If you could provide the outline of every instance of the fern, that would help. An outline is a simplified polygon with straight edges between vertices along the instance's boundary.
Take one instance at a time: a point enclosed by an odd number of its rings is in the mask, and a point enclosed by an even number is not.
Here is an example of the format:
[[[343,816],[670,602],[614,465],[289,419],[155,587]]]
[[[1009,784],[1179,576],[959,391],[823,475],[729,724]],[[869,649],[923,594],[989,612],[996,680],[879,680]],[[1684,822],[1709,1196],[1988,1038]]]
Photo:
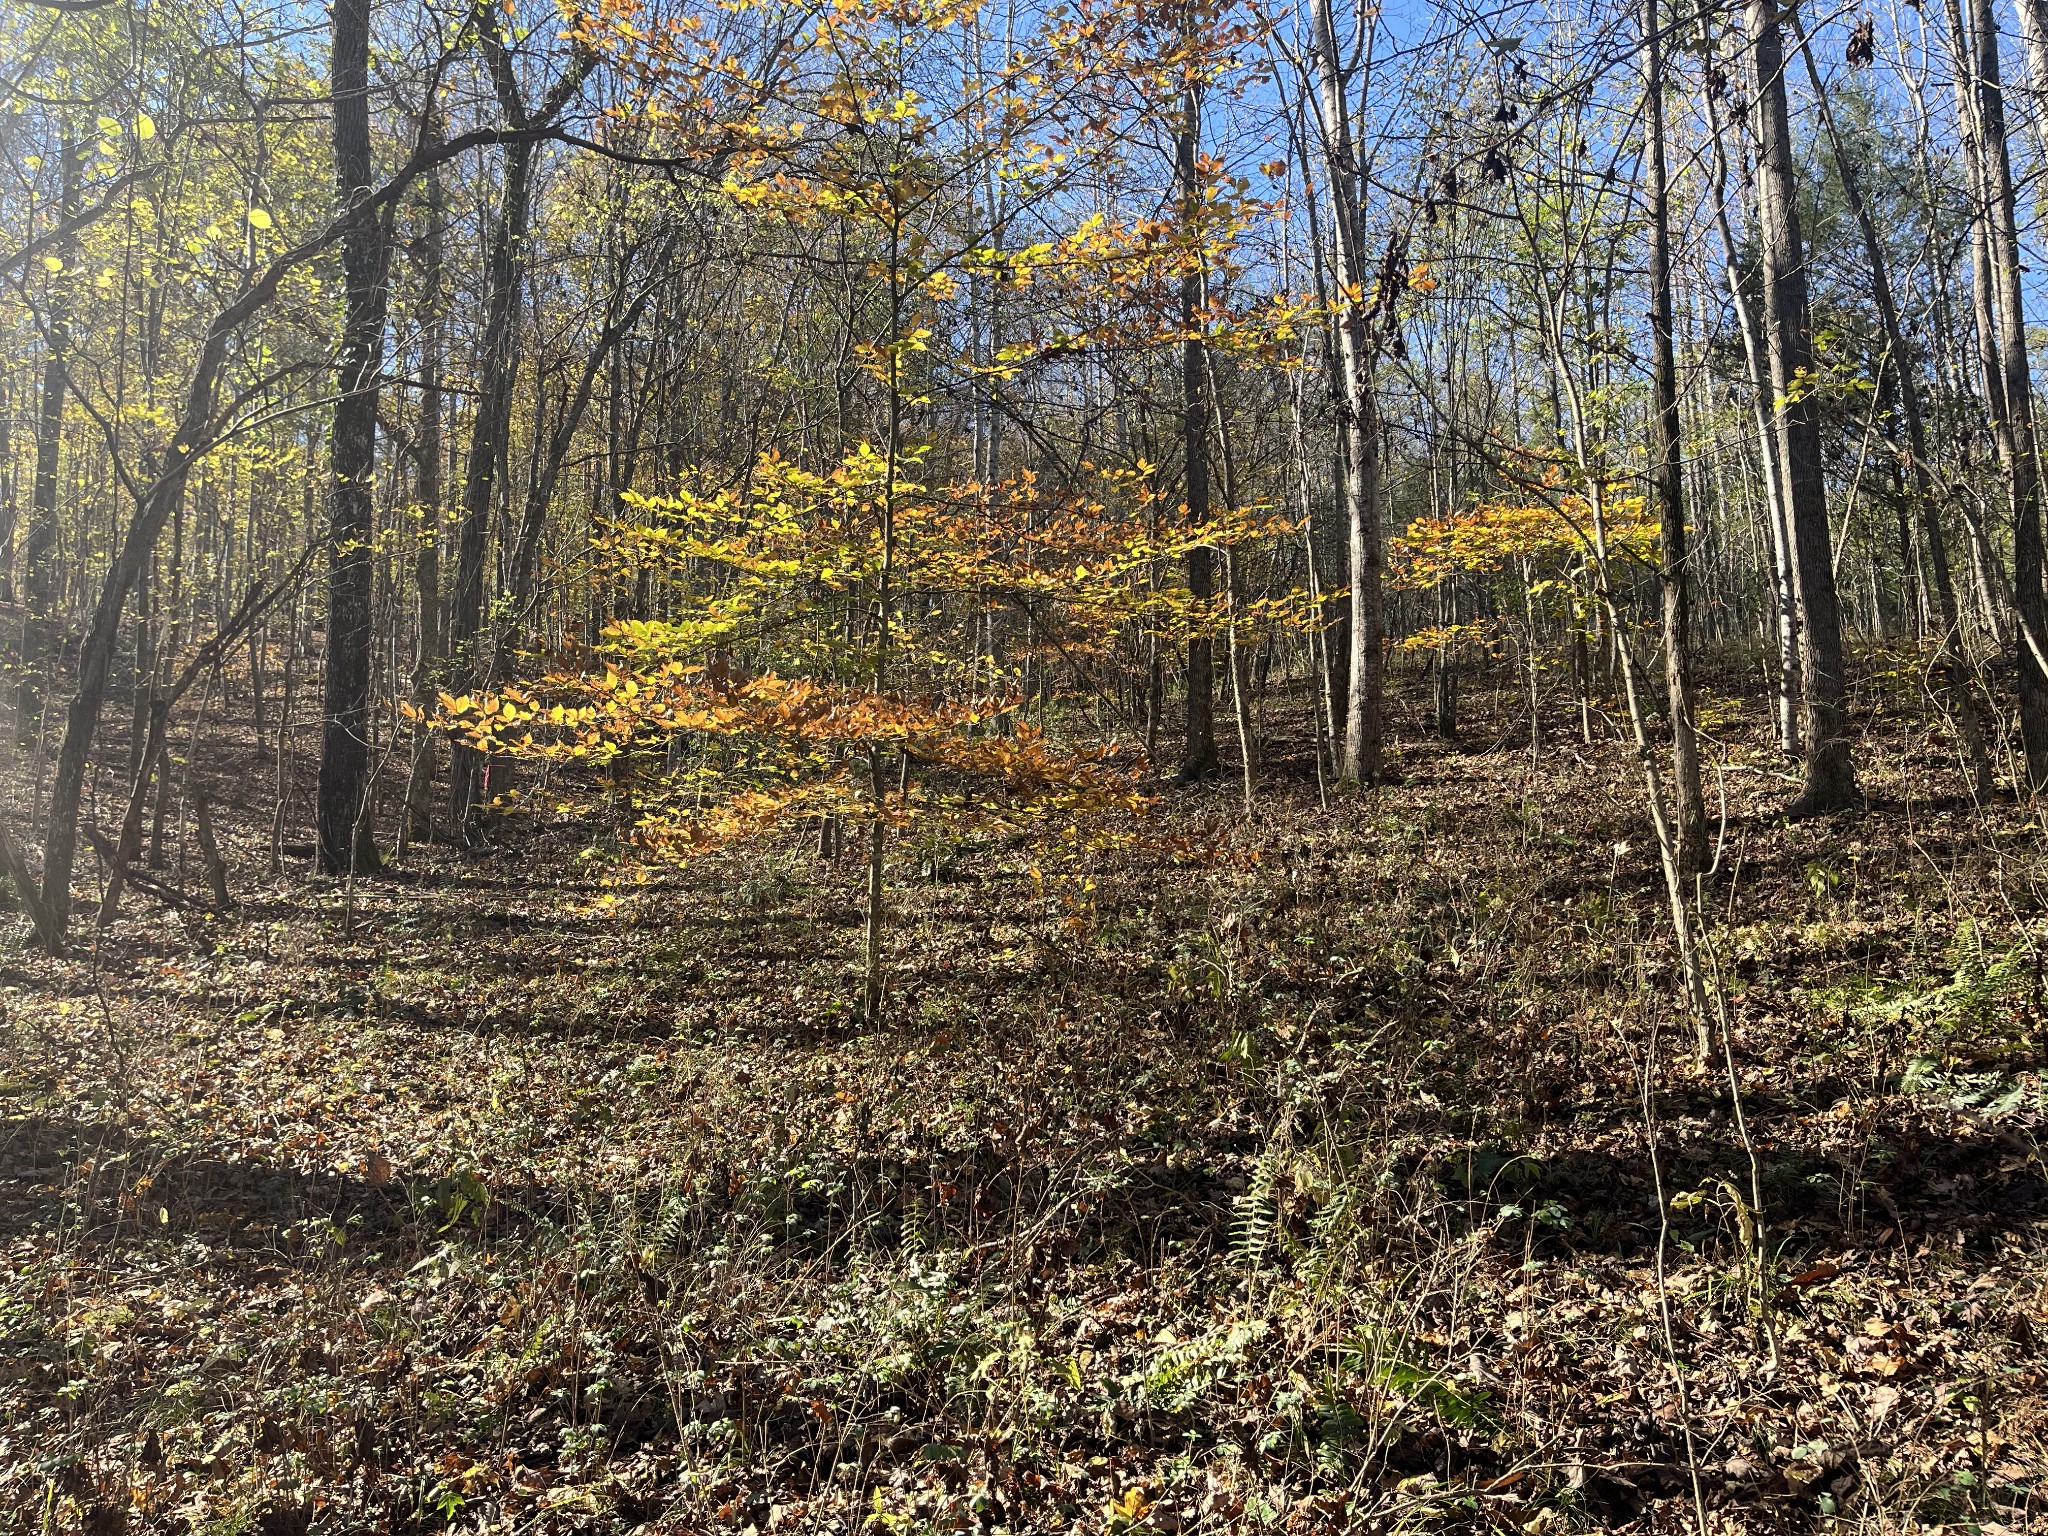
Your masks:
[[[1950,978],[1943,984],[1905,987],[1878,1000],[1848,1009],[1853,1016],[1872,1022],[1908,1022],[1952,1031],[1965,1026],[1983,1026],[1998,1022],[2000,1015],[2021,1005],[2032,1011],[2035,964],[2031,949],[2022,943],[2001,951],[1987,944],[1978,921],[1968,918],[1959,923],[1949,949]]]
[[[1361,1203],[1356,1185],[1341,1181],[1309,1220],[1311,1259],[1304,1276],[1312,1287],[1321,1288],[1337,1276],[1346,1253],[1349,1239],[1358,1226],[1356,1215]]]
[[[1169,1345],[1150,1362],[1143,1380],[1144,1397],[1151,1405],[1170,1413],[1183,1412],[1194,1405],[1204,1391],[1231,1368],[1245,1365],[1249,1345],[1265,1337],[1270,1327],[1264,1319],[1236,1320],[1224,1331]]]
[[[683,1236],[691,1214],[691,1205],[685,1196],[679,1192],[670,1195],[663,1203],[650,1234],[653,1247],[659,1252],[673,1252],[680,1248]]]
[[[1262,1265],[1269,1251],[1278,1215],[1277,1190],[1289,1150],[1282,1140],[1277,1139],[1269,1144],[1254,1168],[1246,1190],[1234,1199],[1231,1250],[1238,1262],[1256,1270]]]

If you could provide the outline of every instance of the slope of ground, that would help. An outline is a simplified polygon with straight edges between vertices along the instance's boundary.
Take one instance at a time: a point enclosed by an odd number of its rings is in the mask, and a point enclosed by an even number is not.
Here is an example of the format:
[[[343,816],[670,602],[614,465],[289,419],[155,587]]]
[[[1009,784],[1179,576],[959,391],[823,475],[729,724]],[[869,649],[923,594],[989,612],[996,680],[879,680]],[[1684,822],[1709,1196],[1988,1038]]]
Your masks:
[[[1711,701],[1728,815],[1706,949],[1728,1026],[1703,1065],[1683,1013],[1638,783],[1619,744],[1552,737],[1533,761],[1507,701],[1466,747],[1407,742],[1397,786],[1320,801],[1280,763],[1248,820],[1230,790],[1166,791],[1153,815],[1079,843],[997,839],[905,851],[895,896],[887,1027],[854,1024],[860,872],[789,843],[636,879],[586,820],[522,812],[478,855],[433,849],[354,887],[260,878],[268,808],[236,803],[246,749],[211,748],[239,906],[230,919],[171,913],[142,893],[95,950],[60,963],[17,952],[0,972],[0,1528],[27,1532],[684,1531],[1679,1531],[2029,1531],[2048,1521],[2048,1172],[2041,1149],[2041,823],[2021,809],[1960,801],[1942,738],[1905,703],[1864,699],[1867,813],[1789,827],[1759,708],[1728,692]]]

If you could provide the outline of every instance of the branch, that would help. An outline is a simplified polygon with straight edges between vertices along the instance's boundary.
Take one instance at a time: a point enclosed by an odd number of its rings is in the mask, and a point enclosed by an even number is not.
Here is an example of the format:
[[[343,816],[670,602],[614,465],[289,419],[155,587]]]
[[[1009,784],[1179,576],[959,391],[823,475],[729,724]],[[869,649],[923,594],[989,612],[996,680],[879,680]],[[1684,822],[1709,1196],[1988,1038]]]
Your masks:
[[[31,874],[25,857],[8,826],[0,821],[0,867],[10,881],[30,918],[38,940],[52,956],[61,956],[64,951],[62,934],[54,925],[41,898],[39,882]]]
[[[134,168],[115,180],[102,200],[68,216],[46,233],[31,240],[7,257],[0,259],[0,277],[11,275],[14,271],[64,243],[108,213],[126,204],[125,192],[137,182],[154,175],[160,166]],[[36,0],[48,4],[50,0]]]

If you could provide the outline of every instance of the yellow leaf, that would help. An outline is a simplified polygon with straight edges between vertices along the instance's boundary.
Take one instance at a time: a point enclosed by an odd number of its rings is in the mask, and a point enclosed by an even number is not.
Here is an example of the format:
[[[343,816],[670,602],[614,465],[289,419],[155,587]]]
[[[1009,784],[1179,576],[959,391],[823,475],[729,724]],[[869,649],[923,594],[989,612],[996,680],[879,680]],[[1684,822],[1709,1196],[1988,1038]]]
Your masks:
[[[248,212],[247,218],[250,225],[259,230],[271,229],[273,221],[269,213],[260,207],[251,207]]]
[[[156,128],[152,117],[146,113],[138,113],[135,126],[137,138],[143,141],[148,141],[154,137]]]
[[[59,273],[63,271],[63,263],[60,258],[53,256],[44,256],[42,262],[48,272]]]

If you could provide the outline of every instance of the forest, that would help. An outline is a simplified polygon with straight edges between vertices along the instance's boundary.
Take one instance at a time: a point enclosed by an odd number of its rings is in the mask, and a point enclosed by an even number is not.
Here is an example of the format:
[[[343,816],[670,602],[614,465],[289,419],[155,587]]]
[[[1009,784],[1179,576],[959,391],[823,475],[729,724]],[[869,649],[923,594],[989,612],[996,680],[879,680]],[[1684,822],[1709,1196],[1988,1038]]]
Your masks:
[[[0,0],[0,1536],[1435,1533],[2005,1536],[2048,1530],[2048,587],[2037,394],[2048,348],[2048,0],[461,0]]]

